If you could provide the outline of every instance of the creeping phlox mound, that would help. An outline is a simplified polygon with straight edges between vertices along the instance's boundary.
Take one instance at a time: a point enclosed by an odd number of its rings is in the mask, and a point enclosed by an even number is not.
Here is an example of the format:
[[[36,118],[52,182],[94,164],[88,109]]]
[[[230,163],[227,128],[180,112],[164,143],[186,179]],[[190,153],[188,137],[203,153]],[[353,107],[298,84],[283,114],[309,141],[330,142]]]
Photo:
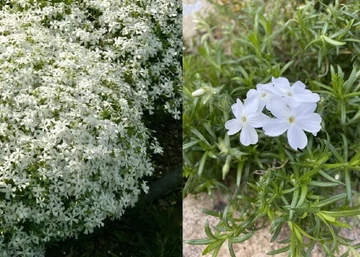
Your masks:
[[[180,67],[181,37],[180,5],[175,1],[87,1],[67,1],[53,4],[49,1],[10,1],[5,5],[1,4],[0,17],[0,217],[0,256],[43,256],[46,242],[93,231],[94,227],[101,226],[103,219],[120,217],[126,208],[134,205],[140,193],[147,188],[142,176],[153,174],[148,151],[162,151],[141,120],[145,109],[151,112],[157,108],[167,109],[176,119],[179,114],[181,71]]]

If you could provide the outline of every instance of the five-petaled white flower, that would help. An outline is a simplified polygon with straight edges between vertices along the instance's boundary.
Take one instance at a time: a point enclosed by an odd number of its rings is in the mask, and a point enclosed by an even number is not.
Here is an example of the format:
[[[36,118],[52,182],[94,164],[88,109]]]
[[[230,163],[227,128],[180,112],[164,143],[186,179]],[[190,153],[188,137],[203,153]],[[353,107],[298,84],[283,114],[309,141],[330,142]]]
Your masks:
[[[256,86],[256,90],[254,89],[250,89],[247,94],[247,98],[256,97],[260,100],[259,101],[258,111],[262,111],[265,105],[267,109],[269,109],[272,101],[274,99],[275,95],[272,93],[271,92],[273,85],[272,83],[267,83],[269,84],[257,84]]]
[[[282,77],[276,78],[273,77],[272,80],[273,87],[266,88],[266,90],[282,98],[288,106],[293,107],[297,107],[304,103],[317,103],[320,99],[319,94],[313,93],[309,90],[305,89],[305,85],[300,81],[295,82],[291,87],[288,79]]]
[[[321,129],[321,116],[313,111],[316,109],[316,103],[304,103],[297,107],[292,107],[288,106],[285,102],[281,101],[277,101],[272,103],[271,108],[271,113],[277,118],[270,118],[263,124],[263,128],[265,135],[275,137],[280,135],[287,131],[288,142],[291,147],[295,150],[299,149],[303,149],[307,144],[308,140],[304,132],[304,131],[311,132],[315,136],[317,132]]]
[[[239,98],[236,103],[232,105],[232,112],[236,118],[230,120],[225,123],[225,128],[229,130],[227,135],[232,135],[242,130],[240,133],[240,141],[243,145],[247,146],[251,144],[256,144],[258,141],[258,135],[255,129],[263,126],[263,124],[268,118],[266,115],[258,111],[259,99],[254,97],[245,100],[243,104]]]

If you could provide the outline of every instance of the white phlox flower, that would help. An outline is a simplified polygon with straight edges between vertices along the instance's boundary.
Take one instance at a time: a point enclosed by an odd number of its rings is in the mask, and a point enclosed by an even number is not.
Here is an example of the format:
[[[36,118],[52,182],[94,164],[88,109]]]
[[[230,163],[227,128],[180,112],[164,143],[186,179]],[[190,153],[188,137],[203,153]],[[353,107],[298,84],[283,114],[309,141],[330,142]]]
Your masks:
[[[259,99],[258,111],[262,111],[265,106],[268,110],[270,107],[270,105],[272,101],[275,96],[272,92],[273,83],[268,83],[266,84],[257,84],[256,86],[256,90],[254,89],[250,89],[247,94],[247,98],[255,97]]]
[[[301,105],[301,103],[317,103],[320,99],[319,94],[313,93],[309,90],[305,89],[305,85],[300,81],[295,82],[291,87],[288,79],[282,77],[276,78],[273,77],[272,80],[273,87],[267,87],[266,90],[284,99],[285,103],[289,106],[293,107],[297,107]]]
[[[193,14],[194,13],[198,11],[202,8],[202,1],[198,1],[194,4],[187,4],[183,3],[183,14],[184,16]]]
[[[235,119],[228,120],[225,124],[225,128],[229,130],[227,135],[231,135],[235,134],[241,130],[240,135],[240,141],[243,145],[247,146],[251,144],[256,144],[258,141],[258,135],[255,128],[259,128],[263,126],[263,124],[268,118],[266,115],[258,111],[259,99],[255,97],[245,99],[244,104],[238,98],[236,103],[232,105],[232,111],[235,117]]]
[[[258,142],[258,136],[255,128],[263,128],[265,135],[275,137],[282,135],[286,130],[289,145],[295,150],[305,148],[308,142],[307,136],[304,131],[312,133],[315,137],[321,128],[321,116],[314,112],[320,99],[319,95],[308,90],[301,81],[297,81],[291,87],[288,79],[281,77],[277,78],[272,78],[272,83],[262,84],[257,84],[256,89],[250,89],[247,93],[247,98],[243,106],[238,98],[236,104],[232,105],[232,110],[236,118],[225,122],[225,128],[229,130],[227,135],[232,135],[241,130],[240,138],[240,142],[244,145],[254,144]],[[275,118],[271,118],[262,113],[264,106]]]
[[[315,136],[317,132],[321,129],[321,116],[313,111],[316,109],[316,103],[304,103],[296,107],[288,106],[285,102],[281,101],[274,101],[271,108],[271,112],[276,118],[271,118],[264,122],[263,126],[264,134],[270,136],[275,137],[280,135],[287,131],[288,142],[291,147],[295,150],[299,149],[303,149],[307,144],[308,140],[304,131],[310,132]]]

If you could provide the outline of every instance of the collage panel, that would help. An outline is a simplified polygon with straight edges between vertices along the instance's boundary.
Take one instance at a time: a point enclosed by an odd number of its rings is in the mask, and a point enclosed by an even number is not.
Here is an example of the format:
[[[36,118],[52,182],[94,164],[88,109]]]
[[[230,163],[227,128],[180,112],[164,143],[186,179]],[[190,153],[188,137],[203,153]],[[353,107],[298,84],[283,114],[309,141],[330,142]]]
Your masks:
[[[359,199],[360,137],[360,15],[360,1],[332,0],[303,1],[267,0],[183,0],[183,37],[183,174],[185,181],[183,192],[183,257],[202,256],[226,257],[281,256],[360,256],[360,203]]]
[[[182,3],[178,0],[7,0],[0,3],[0,257],[158,257],[181,256],[182,252],[182,116]]]

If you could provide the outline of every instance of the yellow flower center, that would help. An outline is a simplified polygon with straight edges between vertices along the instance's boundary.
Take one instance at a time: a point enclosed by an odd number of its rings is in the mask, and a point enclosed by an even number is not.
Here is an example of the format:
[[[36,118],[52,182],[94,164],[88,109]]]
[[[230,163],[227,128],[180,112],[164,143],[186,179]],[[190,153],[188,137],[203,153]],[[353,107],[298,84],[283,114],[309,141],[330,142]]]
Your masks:
[[[289,91],[288,90],[287,95],[291,97],[292,95],[292,93],[293,92]]]
[[[242,115],[241,120],[244,124],[247,120],[248,119],[244,116],[243,117]]]
[[[266,97],[267,93],[266,92],[262,92],[261,95],[262,98]]]
[[[291,123],[294,123],[295,121],[295,119],[292,115],[289,119],[290,124]]]

